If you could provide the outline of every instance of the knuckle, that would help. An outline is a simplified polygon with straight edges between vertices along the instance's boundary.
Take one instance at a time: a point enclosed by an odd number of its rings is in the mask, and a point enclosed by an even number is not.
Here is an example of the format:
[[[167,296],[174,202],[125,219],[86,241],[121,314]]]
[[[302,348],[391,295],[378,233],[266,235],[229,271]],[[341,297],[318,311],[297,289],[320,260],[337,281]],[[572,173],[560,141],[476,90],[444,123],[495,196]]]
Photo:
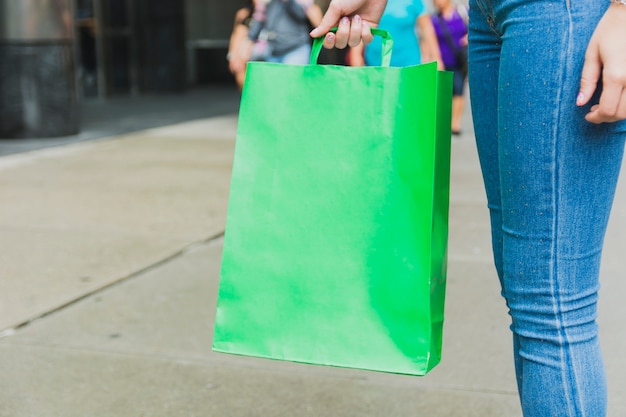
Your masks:
[[[616,115],[616,111],[617,110],[613,109],[600,108],[598,113],[599,117],[605,120],[613,119]]]
[[[357,37],[351,37],[348,42],[348,46],[351,47],[355,47],[359,45],[361,41],[361,39]]]

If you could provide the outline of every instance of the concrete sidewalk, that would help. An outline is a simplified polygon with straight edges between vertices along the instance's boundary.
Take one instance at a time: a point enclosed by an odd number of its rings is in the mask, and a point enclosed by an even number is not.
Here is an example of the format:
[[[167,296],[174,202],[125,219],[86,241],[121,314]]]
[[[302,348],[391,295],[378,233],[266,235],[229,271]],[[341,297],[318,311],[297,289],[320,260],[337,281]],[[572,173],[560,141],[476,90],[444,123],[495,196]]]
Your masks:
[[[272,361],[213,353],[210,348],[236,121],[235,115],[193,121],[124,135],[0,158],[0,353],[0,417],[162,417],[255,417],[348,416],[371,417],[520,417],[511,358],[511,338],[491,259],[487,212],[469,120],[464,137],[453,142],[449,265],[443,362],[428,376],[420,378]],[[621,395],[624,384],[626,333],[620,330],[626,312],[620,299],[626,292],[620,249],[626,244],[626,186],[620,186],[604,255],[601,321],[610,386],[610,416],[626,416],[626,396]]]

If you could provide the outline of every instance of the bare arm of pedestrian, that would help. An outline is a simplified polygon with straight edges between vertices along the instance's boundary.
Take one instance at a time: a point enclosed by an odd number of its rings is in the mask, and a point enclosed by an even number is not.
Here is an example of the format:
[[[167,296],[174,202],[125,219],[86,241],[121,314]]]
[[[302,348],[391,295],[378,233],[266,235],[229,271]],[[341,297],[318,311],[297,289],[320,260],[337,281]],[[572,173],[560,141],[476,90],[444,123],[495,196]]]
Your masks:
[[[232,33],[230,38],[228,51],[229,69],[234,74],[245,69],[245,66],[249,58],[251,46],[248,37],[248,29],[244,22],[247,17],[248,17],[249,11],[245,9],[240,9],[236,14]]]
[[[595,91],[601,76],[602,78],[602,90],[599,103],[592,106],[590,112],[584,117],[590,122],[595,123],[612,122],[626,119],[626,4],[612,3],[597,26],[588,46],[581,78],[581,87],[577,102],[579,106],[587,104]]]
[[[427,14],[422,14],[417,19],[417,24],[420,36],[422,40],[420,43],[422,50],[422,62],[437,62],[439,69],[443,70],[444,68],[443,62],[441,56],[437,38],[430,16]]]
[[[460,45],[464,46],[468,46],[468,34],[465,34],[460,40]]]
[[[351,66],[364,66],[366,65],[364,57],[364,52],[365,46],[363,42],[358,45],[350,48],[348,52],[348,61]]]
[[[324,45],[325,48],[331,48],[335,47],[342,48],[356,46],[362,41],[366,43],[370,43],[373,37],[369,28],[377,26],[385,8],[387,0],[332,0],[319,26],[310,33],[313,38],[325,36]],[[336,26],[339,27],[337,34],[329,33],[330,29]],[[343,19],[347,17],[347,21]]]
[[[316,27],[320,25],[323,18],[323,14],[322,10],[318,5],[314,4],[313,5],[309,7],[306,11],[307,15],[307,17],[309,21],[313,27]]]

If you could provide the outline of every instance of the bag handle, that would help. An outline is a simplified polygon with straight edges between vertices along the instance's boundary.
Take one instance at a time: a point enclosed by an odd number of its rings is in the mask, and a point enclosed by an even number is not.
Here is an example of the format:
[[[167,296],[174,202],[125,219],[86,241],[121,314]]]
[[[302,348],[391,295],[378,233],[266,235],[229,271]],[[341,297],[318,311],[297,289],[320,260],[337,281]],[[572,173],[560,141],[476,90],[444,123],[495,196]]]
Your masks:
[[[371,28],[371,33],[376,36],[380,36],[382,39],[382,48],[381,53],[382,57],[381,64],[382,67],[389,67],[390,65],[393,47],[393,39],[388,31],[376,28]],[[322,36],[314,39],[311,51],[310,60],[310,65],[316,65],[323,46],[324,37]],[[338,29],[336,27],[329,30],[334,33],[338,30]]]

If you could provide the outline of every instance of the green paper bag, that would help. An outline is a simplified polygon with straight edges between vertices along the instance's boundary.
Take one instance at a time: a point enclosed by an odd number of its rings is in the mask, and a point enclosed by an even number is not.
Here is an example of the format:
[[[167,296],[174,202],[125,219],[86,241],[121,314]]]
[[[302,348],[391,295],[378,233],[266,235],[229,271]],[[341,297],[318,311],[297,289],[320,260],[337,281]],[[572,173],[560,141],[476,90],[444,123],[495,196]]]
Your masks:
[[[299,362],[423,376],[440,361],[446,276],[449,191],[450,132],[452,74],[438,71],[435,63],[403,68],[312,65],[304,66],[250,62],[241,103],[224,243],[213,346],[215,351]],[[389,64],[391,41],[387,36],[384,48],[385,64]],[[322,44],[316,40],[311,59],[315,63]]]

